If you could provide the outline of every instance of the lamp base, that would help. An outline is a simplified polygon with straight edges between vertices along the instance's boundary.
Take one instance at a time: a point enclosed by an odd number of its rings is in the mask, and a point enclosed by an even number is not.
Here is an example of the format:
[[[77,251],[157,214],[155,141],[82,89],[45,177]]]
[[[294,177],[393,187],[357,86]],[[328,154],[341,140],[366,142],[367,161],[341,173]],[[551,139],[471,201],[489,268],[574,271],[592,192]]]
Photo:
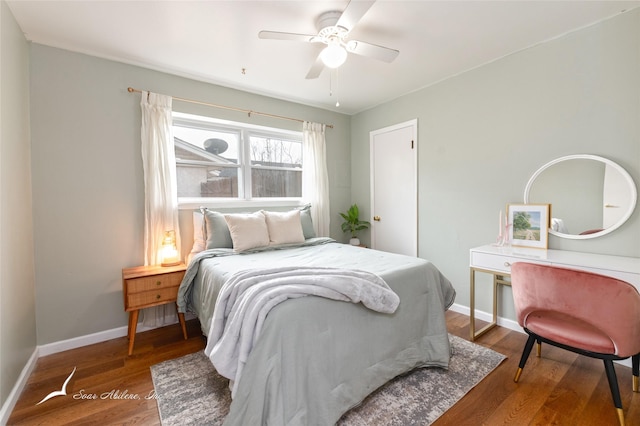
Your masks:
[[[172,261],[162,262],[161,265],[163,267],[176,266],[180,264],[181,263],[178,259],[177,261]]]

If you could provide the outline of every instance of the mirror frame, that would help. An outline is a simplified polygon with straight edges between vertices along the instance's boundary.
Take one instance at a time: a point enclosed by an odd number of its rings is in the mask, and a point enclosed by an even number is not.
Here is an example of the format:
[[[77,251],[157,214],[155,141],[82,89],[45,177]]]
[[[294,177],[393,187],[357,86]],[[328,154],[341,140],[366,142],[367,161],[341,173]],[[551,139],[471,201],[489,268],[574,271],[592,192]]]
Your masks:
[[[575,155],[569,155],[552,160],[541,167],[532,175],[526,185],[524,193],[524,203],[529,205],[529,196],[531,188],[537,177],[548,168],[558,163],[565,161],[579,159],[587,159],[602,162],[612,167],[619,172],[623,176],[627,183],[631,192],[631,201],[629,209],[620,220],[608,228],[596,233],[585,235],[575,235],[562,233],[549,229],[550,234],[561,238],[572,239],[587,239],[596,238],[610,233],[622,226],[630,217],[635,209],[637,200],[637,191],[635,183],[630,175],[626,170],[616,163],[606,158],[594,155],[586,154],[579,154]],[[551,209],[553,212],[553,205]]]

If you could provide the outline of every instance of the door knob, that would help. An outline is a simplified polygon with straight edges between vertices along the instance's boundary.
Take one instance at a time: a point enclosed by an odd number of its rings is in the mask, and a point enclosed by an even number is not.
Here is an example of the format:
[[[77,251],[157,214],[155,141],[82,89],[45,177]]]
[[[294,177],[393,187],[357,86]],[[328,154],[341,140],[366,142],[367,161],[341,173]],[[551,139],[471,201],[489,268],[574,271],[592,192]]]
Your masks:
[[[375,215],[373,219],[375,220],[373,221],[379,221],[381,220],[380,216]]]

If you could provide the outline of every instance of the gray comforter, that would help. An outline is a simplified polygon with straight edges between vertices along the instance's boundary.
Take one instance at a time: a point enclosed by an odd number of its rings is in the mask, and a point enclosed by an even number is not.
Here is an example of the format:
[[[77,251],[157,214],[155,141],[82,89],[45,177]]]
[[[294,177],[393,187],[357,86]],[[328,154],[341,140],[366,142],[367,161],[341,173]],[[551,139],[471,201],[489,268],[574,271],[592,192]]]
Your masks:
[[[177,297],[180,312],[192,311],[198,315],[204,334],[209,332],[216,299],[225,281],[238,271],[249,269],[297,266],[347,268],[366,271],[379,275],[400,298],[400,304],[393,314],[375,312],[360,304],[347,303],[318,297],[306,297],[285,301],[272,309],[263,324],[261,333],[247,359],[225,425],[331,425],[336,423],[343,413],[359,403],[370,393],[394,377],[420,366],[448,367],[449,347],[444,312],[454,302],[455,292],[449,281],[427,260],[339,244],[327,239],[315,239],[305,244],[278,250],[271,249],[239,254],[226,250],[209,250],[193,258]]]
[[[225,282],[217,299],[212,322],[205,351],[218,373],[232,381],[232,398],[234,395],[246,361],[253,347],[259,338],[261,329],[268,314],[273,308],[284,301],[301,297],[314,296],[354,303],[361,303],[368,308],[378,312],[394,313],[399,303],[399,298],[379,276],[367,272],[341,268],[299,267],[281,267],[266,269],[254,269],[238,272]]]

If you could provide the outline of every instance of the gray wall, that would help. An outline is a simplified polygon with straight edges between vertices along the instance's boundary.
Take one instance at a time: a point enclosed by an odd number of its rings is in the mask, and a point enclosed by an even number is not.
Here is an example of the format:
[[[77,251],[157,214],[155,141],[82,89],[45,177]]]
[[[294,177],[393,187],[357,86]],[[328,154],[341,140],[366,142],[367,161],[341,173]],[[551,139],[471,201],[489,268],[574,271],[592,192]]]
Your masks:
[[[419,172],[419,255],[434,262],[453,282],[457,292],[457,303],[469,306],[469,248],[495,242],[498,212],[507,203],[522,202],[524,188],[531,174],[548,161],[564,155],[583,153],[600,155],[618,163],[631,174],[637,185],[640,179],[640,10],[636,10],[498,60],[359,114],[352,118],[352,201],[357,202],[369,215],[369,131],[414,118],[418,118]],[[550,237],[550,248],[640,257],[640,209],[636,209],[631,219],[620,229],[599,239],[576,241]],[[501,313],[512,317],[510,289],[504,289]],[[485,294],[478,307],[488,312],[489,296]]]
[[[348,208],[350,193],[350,175],[344,173],[349,164],[350,117],[327,111],[234,90],[115,62],[35,44],[31,48],[30,80],[36,282],[38,345],[49,343],[124,326],[127,322],[122,299],[121,268],[143,264],[143,237],[144,203],[143,173],[140,149],[140,95],[127,92],[127,86],[174,96],[333,124],[335,128],[327,130],[327,152],[329,164],[333,236],[341,238],[337,212]],[[279,120],[198,106],[175,101],[173,110],[214,115],[220,118],[302,130],[300,123]]]
[[[29,46],[5,2],[1,0],[0,5],[0,218],[0,407],[4,404],[18,377],[36,347],[36,318],[34,287],[34,272],[29,127],[28,80]]]

